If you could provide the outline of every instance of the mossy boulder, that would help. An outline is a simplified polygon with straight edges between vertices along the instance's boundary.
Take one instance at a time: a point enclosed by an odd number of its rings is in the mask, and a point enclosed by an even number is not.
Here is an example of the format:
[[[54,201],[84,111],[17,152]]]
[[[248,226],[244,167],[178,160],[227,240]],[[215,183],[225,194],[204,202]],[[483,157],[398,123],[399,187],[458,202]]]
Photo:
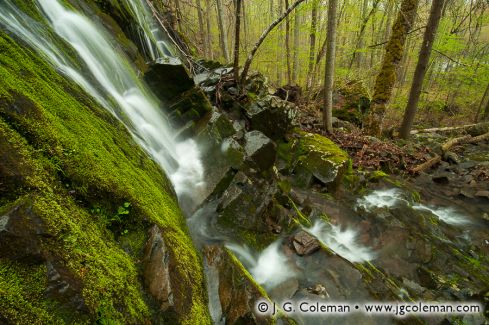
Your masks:
[[[124,126],[78,87],[64,78],[34,54],[0,31],[0,158],[1,193],[10,193],[0,199],[0,214],[3,218],[17,207],[35,217],[28,219],[30,225],[41,224],[43,235],[37,236],[40,258],[30,263],[7,254],[1,254],[0,263],[0,319],[12,323],[30,324],[41,323],[111,323],[140,324],[152,321],[158,323],[167,318],[141,282],[141,264],[144,244],[148,239],[147,230],[155,225],[159,228],[173,266],[170,276],[173,292],[175,316],[179,323],[195,324],[201,322],[210,323],[201,258],[193,245],[170,183],[159,167],[135,142]],[[73,290],[67,297],[60,289],[66,284]],[[76,296],[84,307],[68,303]],[[37,228],[29,228],[37,235]]]
[[[283,162],[285,171],[292,175],[292,182],[297,186],[307,188],[316,180],[325,185],[328,185],[334,188],[340,184],[343,177],[348,168],[350,160],[348,154],[342,150],[333,142],[329,139],[318,134],[310,133],[295,129],[291,134],[287,143],[283,143],[279,145],[278,156]]]
[[[335,93],[335,103],[333,111],[333,116],[345,121],[353,123],[357,125],[361,125],[363,115],[368,109],[370,105],[370,97],[366,87],[361,81],[351,81],[339,87],[339,88]]]

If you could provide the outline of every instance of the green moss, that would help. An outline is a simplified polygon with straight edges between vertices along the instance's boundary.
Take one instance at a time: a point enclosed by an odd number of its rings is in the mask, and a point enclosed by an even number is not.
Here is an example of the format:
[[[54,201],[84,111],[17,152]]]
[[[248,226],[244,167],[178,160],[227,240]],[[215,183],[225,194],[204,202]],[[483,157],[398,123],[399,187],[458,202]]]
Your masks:
[[[295,181],[297,186],[309,186],[311,175],[313,175],[324,183],[331,183],[338,185],[341,181],[345,172],[348,168],[350,160],[348,154],[340,148],[331,140],[318,134],[310,133],[298,129],[294,129],[288,143],[280,143],[278,146],[278,157],[284,161],[289,171],[296,174]]]
[[[44,294],[44,290],[47,284],[46,265],[25,265],[0,258],[0,310],[1,316],[16,324],[63,324],[62,319],[58,318],[55,309],[56,303],[45,299]]]
[[[117,242],[118,233],[107,237],[107,230],[89,210],[94,206],[101,206],[111,213],[117,213],[117,208],[125,202],[131,203],[131,212],[124,220],[124,229],[136,232],[134,248],[140,247],[145,224],[154,223],[164,229],[164,238],[175,259],[175,281],[188,288],[185,292],[176,290],[176,301],[184,301],[184,294],[190,297],[188,306],[177,306],[181,311],[186,308],[181,323],[193,323],[209,319],[201,260],[192,243],[169,182],[158,166],[138,147],[124,127],[89,97],[40,60],[30,51],[18,45],[11,39],[0,31],[0,134],[7,139],[11,149],[1,154],[18,156],[19,172],[23,175],[21,191],[17,195],[34,194],[34,211],[42,218],[53,238],[45,239],[45,248],[64,262],[71,272],[83,281],[83,296],[94,320],[101,313],[104,319],[127,324],[142,323],[150,317],[150,310],[144,298],[137,269],[138,259],[126,253]],[[11,300],[20,317],[29,317],[29,310],[22,308],[23,300],[14,299],[10,291],[6,298]],[[27,294],[23,299],[34,306],[32,295]]]

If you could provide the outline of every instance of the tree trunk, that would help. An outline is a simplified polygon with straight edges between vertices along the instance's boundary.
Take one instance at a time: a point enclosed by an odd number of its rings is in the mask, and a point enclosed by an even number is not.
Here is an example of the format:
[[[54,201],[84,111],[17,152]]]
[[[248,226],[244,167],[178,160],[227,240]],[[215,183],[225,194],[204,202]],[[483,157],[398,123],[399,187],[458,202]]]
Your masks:
[[[242,0],[235,0],[235,32],[234,53],[234,62],[233,66],[235,82],[239,85],[239,56],[240,36],[240,32],[241,14]]]
[[[202,11],[201,0],[196,0],[197,9],[199,26],[199,30],[200,42],[202,45],[204,56],[207,57],[209,56],[206,39],[205,38],[205,30],[203,16]]]
[[[182,18],[180,6],[180,0],[174,0],[175,10],[175,15],[177,22],[178,30],[181,34],[182,33],[184,32],[182,26]]]
[[[319,0],[314,0],[311,11],[311,18],[310,37],[309,60],[308,65],[306,90],[309,90],[312,86],[312,77],[314,66],[314,62],[315,56],[317,25]]]
[[[297,85],[298,84],[299,66],[299,59],[300,37],[300,17],[298,12],[296,12],[294,18],[294,45],[293,60],[292,77],[293,83]]]
[[[244,51],[247,52],[248,50],[247,45],[247,41],[249,33],[249,26],[247,18],[248,17],[245,10],[247,10],[245,7],[245,1],[241,1],[241,19],[243,23],[244,40],[245,41],[241,42],[244,46]]]
[[[216,4],[218,21],[218,25],[220,37],[220,43],[222,54],[227,64],[230,61],[228,49],[228,45],[225,28],[224,27],[224,18],[223,13],[222,0],[216,0]]]
[[[207,31],[206,40],[208,51],[209,57],[212,61],[214,58],[214,54],[212,46],[212,42],[211,23],[211,2],[208,0],[206,0],[206,27]]]
[[[409,138],[417,107],[422,89],[422,87],[428,64],[430,57],[432,48],[436,35],[438,27],[440,21],[445,0],[433,0],[433,1],[427,27],[426,28],[422,45],[419,55],[419,57],[415,72],[408,102],[400,130],[400,136],[405,139]]]
[[[488,100],[485,107],[483,118],[484,121],[489,121],[489,100]]]
[[[488,84],[481,100],[476,114],[475,121],[477,123],[486,99],[489,94],[489,84]],[[489,112],[488,109],[489,106],[486,106],[485,110],[483,113],[483,118],[484,120],[487,116]],[[489,105],[489,100],[487,101],[488,105]]]
[[[278,18],[264,31],[248,55],[247,59],[243,67],[243,71],[240,79],[242,84],[246,81],[246,77],[250,67],[255,54],[260,46],[266,38],[270,32],[292,12],[295,8],[306,0],[298,0],[292,5]]]
[[[397,17],[393,27],[392,33],[386,48],[386,52],[384,56],[382,67],[376,79],[374,89],[374,93],[370,109],[365,121],[365,130],[370,134],[376,136],[380,136],[382,132],[382,126],[386,108],[392,95],[392,91],[396,81],[396,71],[402,58],[407,36],[415,20],[418,6],[420,0],[403,0]]]
[[[333,88],[334,78],[336,35],[336,22],[337,0],[329,0],[327,33],[327,37],[326,66],[325,77],[324,92],[325,96],[324,100],[323,117],[323,122],[327,133],[332,133],[333,129],[332,124]]]
[[[292,81],[290,80],[292,79],[291,72],[291,65],[290,44],[290,22],[288,14],[285,18],[286,20],[286,26],[285,43],[286,55],[287,75],[287,85],[291,85]],[[285,0],[285,5],[287,9],[289,6],[289,0]]]

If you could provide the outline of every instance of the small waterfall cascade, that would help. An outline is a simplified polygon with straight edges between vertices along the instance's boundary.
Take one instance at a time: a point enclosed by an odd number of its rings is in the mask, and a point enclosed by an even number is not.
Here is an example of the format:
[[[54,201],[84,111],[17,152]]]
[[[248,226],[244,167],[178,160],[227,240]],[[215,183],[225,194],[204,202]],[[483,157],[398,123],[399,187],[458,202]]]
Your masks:
[[[369,248],[357,243],[358,231],[352,228],[343,228],[339,226],[325,223],[325,221],[317,220],[312,227],[303,229],[318,239],[320,242],[328,247],[340,256],[353,263],[357,262],[358,263],[370,261],[375,259],[376,254]]]
[[[111,43],[111,38],[107,32],[87,17],[66,7],[58,0],[37,0],[37,8],[49,24],[49,28],[31,18],[20,10],[9,0],[3,0],[0,4],[0,24],[24,41],[43,56],[61,72],[80,86],[104,107],[124,123],[137,142],[165,171],[170,178],[179,196],[192,197],[203,183],[203,167],[200,161],[200,154],[196,144],[191,140],[180,142],[174,138],[174,133],[158,106],[158,101],[144,83],[139,79],[136,71],[126,56]],[[149,11],[141,1],[125,0],[133,9],[138,21],[142,24],[142,30],[148,31],[145,37],[153,49],[154,59],[170,54],[169,47],[162,39],[156,29],[155,23],[151,24],[148,19]],[[81,62],[75,61],[50,38],[50,28],[76,52]]]
[[[139,1],[131,0],[122,0],[126,7],[131,11],[131,15],[137,20],[138,26],[137,32],[142,46],[147,57],[154,61],[158,59],[170,57],[176,57],[172,47],[167,44],[167,38],[152,16],[152,14],[147,5],[146,0]]]
[[[280,245],[280,240],[277,240],[264,249],[260,254],[254,254],[246,245],[227,244],[226,247],[236,254],[257,282],[265,287],[265,288],[270,289],[295,276],[295,273],[288,263],[288,259],[281,250]]]

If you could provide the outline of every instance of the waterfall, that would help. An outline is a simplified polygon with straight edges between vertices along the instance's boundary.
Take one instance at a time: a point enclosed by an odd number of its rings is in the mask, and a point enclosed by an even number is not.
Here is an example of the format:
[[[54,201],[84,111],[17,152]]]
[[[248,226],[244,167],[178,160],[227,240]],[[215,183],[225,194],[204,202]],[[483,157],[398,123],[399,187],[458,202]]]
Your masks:
[[[49,37],[50,31],[44,26],[16,8],[10,0],[1,0],[0,24],[21,39],[25,41],[65,75],[79,85],[105,108],[123,122],[136,141],[165,171],[170,178],[178,195],[187,197],[194,195],[203,184],[203,167],[200,161],[200,154],[196,144],[191,140],[180,142],[175,140],[173,131],[158,106],[158,101],[147,87],[138,77],[137,72],[126,56],[111,43],[111,38],[107,32],[88,18],[63,6],[59,0],[37,0],[38,7],[54,32],[72,48],[80,58],[80,62],[75,62]],[[155,58],[170,54],[168,47],[154,30],[147,38],[152,45]],[[157,28],[148,22],[148,12],[144,13],[144,4],[136,5],[136,0],[127,0],[135,11],[138,22],[146,24],[141,28],[145,31],[149,28]],[[83,74],[79,65],[85,67]]]

